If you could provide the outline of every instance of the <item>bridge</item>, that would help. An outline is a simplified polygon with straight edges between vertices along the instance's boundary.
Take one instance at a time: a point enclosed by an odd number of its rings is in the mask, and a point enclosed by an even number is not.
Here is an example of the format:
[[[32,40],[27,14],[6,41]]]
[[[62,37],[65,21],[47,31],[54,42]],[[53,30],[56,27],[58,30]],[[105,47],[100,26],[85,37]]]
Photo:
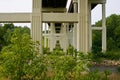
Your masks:
[[[14,23],[31,23],[31,34],[33,41],[39,41],[40,43],[40,50],[42,54],[42,36],[46,37],[45,38],[45,48],[46,46],[46,38],[48,41],[48,47],[50,48],[51,52],[55,47],[56,42],[60,41],[59,42],[63,50],[66,51],[67,48],[69,44],[70,44],[79,51],[86,53],[91,51],[92,45],[92,31],[95,30],[101,30],[102,32],[102,51],[105,52],[106,50],[106,26],[105,21],[106,23],[105,16],[105,8],[106,0],[58,0],[33,0],[32,7],[32,13],[0,13],[0,23],[9,23],[7,22]],[[99,4],[103,5],[102,6],[102,26],[98,27],[95,27],[91,26],[91,10]],[[46,33],[47,30],[45,30],[45,34],[43,35],[42,27],[42,23],[45,23],[49,25],[49,33]],[[66,7],[67,5],[67,9]]]

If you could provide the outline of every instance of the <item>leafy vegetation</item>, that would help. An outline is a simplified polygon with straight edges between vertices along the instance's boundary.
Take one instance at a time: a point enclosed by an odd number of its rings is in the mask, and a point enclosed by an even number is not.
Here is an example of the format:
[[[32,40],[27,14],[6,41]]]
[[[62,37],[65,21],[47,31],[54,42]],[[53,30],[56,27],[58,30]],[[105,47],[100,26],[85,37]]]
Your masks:
[[[21,80],[24,75],[26,75],[26,72],[23,71],[27,70],[29,65],[27,65],[31,63],[30,62],[36,54],[37,54],[39,53],[34,50],[34,45],[30,40],[30,36],[27,34],[26,33],[21,35],[22,31],[21,29],[17,28],[16,28],[13,33],[10,41],[10,44],[2,49],[1,54],[1,62],[2,72],[4,76],[8,77],[13,80],[15,79],[20,80]]]
[[[120,74],[120,65],[117,69]]]
[[[95,75],[99,73],[93,73],[89,72],[88,66],[90,62],[90,60],[89,55],[84,54],[76,51],[70,46],[68,49],[68,53],[71,53],[72,51],[72,54],[60,54],[59,56],[59,53],[56,54],[52,53],[46,54],[40,54],[39,51],[39,47],[38,49],[39,43],[37,42],[33,42],[30,37],[29,33],[23,33],[23,30],[20,28],[15,28],[11,35],[10,42],[8,45],[3,47],[0,56],[0,76],[6,78],[4,79],[15,80],[53,80],[80,80],[80,79],[84,80],[89,79],[93,79],[93,76],[91,75]],[[76,57],[74,57],[73,53],[77,53]],[[94,76],[94,78],[101,77],[98,75],[96,76]],[[58,53],[60,49],[55,49]],[[62,50],[60,53],[63,53]]]
[[[112,16],[107,17],[106,21],[107,33],[107,52],[105,54],[100,52],[101,50],[101,43],[102,43],[101,39],[102,41],[101,36],[101,31],[93,31],[93,46],[92,50],[93,48],[93,53],[95,57],[94,58],[96,57],[97,60],[98,57],[103,58],[111,59],[114,60],[112,59],[119,60],[120,58],[120,15],[112,14],[114,15],[110,15]],[[95,26],[102,26],[102,21],[101,20],[97,22],[96,22]]]
[[[107,32],[107,50],[110,51],[114,50],[115,49],[119,49],[120,47],[120,15],[118,15],[114,14],[106,18],[106,22]],[[101,32],[97,31],[95,31],[93,35],[93,48],[94,46],[93,50],[98,49],[96,48],[100,48],[101,44],[101,37],[100,39],[101,35]],[[95,26],[102,26],[102,21],[101,20],[97,22],[96,22]]]
[[[0,26],[0,52],[1,50],[4,46],[10,45],[9,44],[12,42],[10,40],[12,35],[14,31],[14,29],[18,28],[22,30],[21,33],[21,34],[26,33],[30,34],[30,29],[27,27],[21,27],[15,26],[11,23],[7,24],[4,24],[4,26]]]
[[[17,27],[12,24],[5,24],[4,26],[0,26],[0,73],[1,78],[0,79],[4,78],[10,80],[108,80],[108,77],[111,73],[109,71],[105,71],[102,73],[97,72],[99,71],[93,71],[93,72],[89,70],[89,66],[92,58],[95,60],[97,59],[101,60],[102,58],[115,60],[119,60],[120,58],[120,33],[120,16],[114,14],[107,18],[107,45],[108,49],[107,53],[102,53],[100,52],[101,48],[101,32],[97,31],[94,31],[93,38],[93,53],[85,54],[79,52],[70,45],[68,48],[67,52],[65,54],[63,51],[57,43],[56,47],[52,53],[51,51],[50,53],[49,48],[44,48],[44,54],[40,54],[39,51],[40,51],[38,47],[39,46],[39,42],[33,42],[30,37],[30,29],[26,27]],[[96,22],[96,26],[101,26],[101,21]]]
[[[87,65],[89,63],[89,59],[84,54],[80,53],[79,54],[77,58],[77,59],[68,55],[67,56],[63,55],[53,54],[45,55],[47,54],[40,54],[39,51],[38,45],[40,44],[36,42],[32,42],[29,35],[26,33],[21,35],[22,31],[21,29],[17,28],[16,28],[13,33],[11,38],[10,43],[9,45],[4,47],[1,52],[0,63],[1,61],[1,67],[0,72],[1,70],[1,76],[3,76],[11,80],[38,80],[45,80],[49,79],[56,80],[62,79],[60,80],[73,79],[78,79],[79,76],[81,72],[86,71],[88,70]]]

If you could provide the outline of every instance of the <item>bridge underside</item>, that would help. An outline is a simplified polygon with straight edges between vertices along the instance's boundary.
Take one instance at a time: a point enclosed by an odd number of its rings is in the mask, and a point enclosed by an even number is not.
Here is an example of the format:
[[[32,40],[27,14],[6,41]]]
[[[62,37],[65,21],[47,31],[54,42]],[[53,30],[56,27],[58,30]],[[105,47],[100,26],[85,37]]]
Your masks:
[[[32,28],[31,29],[31,34],[34,41],[39,41],[40,43],[40,49],[42,54],[42,23],[46,23],[49,24],[50,28],[50,30],[49,39],[47,34],[47,37],[50,41],[50,47],[52,51],[54,44],[55,46],[55,39],[57,42],[58,38],[61,42],[60,43],[65,51],[67,49],[69,40],[70,40],[74,47],[75,48],[79,51],[85,52],[85,53],[89,52],[92,47],[92,30],[102,30],[102,50],[105,51],[106,49],[106,36],[105,17],[105,6],[106,0],[69,0],[71,1],[69,5],[67,0],[33,0],[33,4],[32,13],[0,13],[0,23],[4,23],[8,22],[13,23],[31,23]],[[95,27],[91,27],[91,10],[98,4],[102,4],[102,27],[100,28]],[[73,39],[66,40],[70,37],[66,31],[70,32],[73,31],[72,36]],[[61,30],[60,34],[56,33],[55,29],[56,30],[58,30],[58,26],[55,25],[59,24],[59,30]],[[72,23],[72,27],[69,29],[71,30],[67,29],[71,26]],[[66,5],[68,5],[68,8],[66,8]]]
[[[56,0],[42,0],[42,10],[43,18],[42,22],[76,22],[74,23],[78,22],[78,18],[77,20],[78,14],[74,14],[76,13],[73,14],[68,13],[64,14],[67,10],[66,9],[67,1],[69,0],[58,0],[60,1]],[[30,23],[31,21],[31,17],[32,13],[0,13],[0,23],[9,23],[7,22],[14,23]],[[106,2],[106,0],[88,0],[89,3],[91,3],[91,9],[93,9],[97,4],[101,4]],[[68,9],[68,12],[72,12],[73,13],[73,7],[74,7],[73,4],[72,0],[69,1],[71,1]],[[55,12],[56,13],[51,13],[51,12]]]
[[[67,1],[68,0],[42,0],[42,7],[57,8],[62,8],[66,7]]]

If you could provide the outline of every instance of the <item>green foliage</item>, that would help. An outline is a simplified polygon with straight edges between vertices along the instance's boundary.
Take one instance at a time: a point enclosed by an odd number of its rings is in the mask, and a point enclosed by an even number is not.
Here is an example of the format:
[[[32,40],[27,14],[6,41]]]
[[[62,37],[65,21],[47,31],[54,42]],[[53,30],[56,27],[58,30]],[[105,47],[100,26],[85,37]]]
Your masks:
[[[38,49],[39,43],[31,41],[29,33],[28,32],[27,34],[28,30],[24,30],[23,28],[19,27],[18,28],[14,28],[14,29],[10,36],[9,41],[10,43],[2,49],[0,56],[0,72],[1,76],[5,76],[3,77],[8,78],[11,80],[46,80],[50,79],[53,80],[57,80],[76,79],[76,80],[78,79],[81,72],[86,71],[87,73],[88,69],[87,66],[89,62],[89,61],[88,57],[86,57],[87,55],[82,54],[84,53],[74,52],[73,48],[70,48],[69,51],[70,55],[65,55],[60,47],[58,45],[54,52],[50,53],[52,54],[39,54],[39,47]],[[79,55],[75,56],[77,57],[75,59],[72,55],[71,57],[71,52],[79,54]],[[49,50],[47,49],[45,49],[45,53],[48,51],[49,53]]]
[[[105,76],[105,80],[109,80],[108,77],[111,73],[112,75],[112,72],[107,70],[104,71]]]
[[[105,53],[107,54],[104,54],[105,58],[107,59],[116,60],[120,60],[120,51],[114,50],[116,51],[109,51]]]
[[[64,53],[62,49],[54,49],[52,53],[52,54],[57,55],[64,55]]]
[[[119,15],[114,14],[106,18],[106,22],[107,32],[107,50],[109,51],[113,50],[117,48],[120,48],[120,15]],[[95,33],[93,35],[93,51],[96,50],[97,52],[97,48],[98,50],[101,45],[101,33],[99,31],[95,31]],[[102,25],[102,21],[101,20],[97,22],[96,22],[95,26],[101,26]],[[98,51],[99,53],[99,50]]]
[[[31,41],[30,36],[27,34],[26,33],[21,35],[22,31],[21,29],[17,28],[16,28],[12,35],[11,42],[12,43],[2,49],[0,60],[1,64],[0,67],[1,67],[0,71],[2,75],[3,76],[10,79],[11,80],[49,80],[47,79],[54,80],[61,80],[78,79],[81,72],[86,71],[86,72],[88,71],[87,64],[89,63],[89,59],[88,59],[87,55],[78,52],[79,55],[78,55],[76,59],[73,57],[69,55],[63,56],[65,55],[59,55],[49,54],[51,55],[45,54],[39,54],[39,47],[38,49],[39,44]]]
[[[50,54],[50,49],[48,48],[43,48],[43,54]]]
[[[117,69],[120,74],[120,65]]]
[[[58,42],[57,40],[56,45],[52,53],[52,54],[57,55],[64,55],[63,49],[61,47],[59,41]]]
[[[93,61],[102,62],[102,60],[106,59],[111,60],[120,60],[120,50],[114,50],[112,51],[108,51],[105,53],[99,52],[95,53],[91,53],[92,57],[92,59]]]
[[[72,80],[70,79],[77,80],[78,79],[80,74],[82,74],[80,73],[84,71],[88,72],[87,64],[89,63],[88,57],[87,60],[85,56],[87,55],[83,55],[81,52],[77,58],[77,60],[73,57],[69,55],[63,56],[65,55],[53,55],[55,54],[51,55],[53,54],[49,55],[45,55],[47,56],[48,63],[47,63],[49,67],[48,73],[49,71],[52,72],[53,75],[50,77],[49,78],[49,79],[56,80]]]
[[[10,39],[14,28],[14,25],[12,24],[5,24],[4,26],[0,26],[0,52],[2,48],[2,47],[8,45],[10,43]]]
[[[105,71],[100,73],[98,70],[93,71],[89,72],[89,74],[87,74],[87,76],[83,79],[81,80],[109,80],[109,78],[108,78],[111,73],[110,71],[105,70]]]
[[[10,39],[11,41],[11,37],[13,33],[15,28],[18,28],[22,30],[21,33],[21,34],[25,33],[30,34],[30,29],[27,27],[19,27],[15,26],[11,23],[7,24],[4,24],[4,26],[0,26],[0,52],[1,50],[4,46],[10,45],[9,44],[11,43]]]
[[[84,79],[85,80],[101,80],[102,75],[99,75],[101,74],[97,71],[99,70],[94,70],[96,71],[92,71],[88,74],[87,75]]]
[[[107,52],[105,54],[101,53],[102,40],[101,36],[102,37],[101,31],[93,31],[93,44],[92,49],[93,55],[95,59],[99,59],[103,58],[110,59],[114,60],[112,59],[119,60],[120,58],[120,53],[119,55],[120,51],[120,15],[118,15],[114,14],[106,18],[106,22],[107,32]],[[96,22],[95,26],[102,26],[102,22],[101,20],[97,22]]]
[[[96,52],[98,53],[91,53],[90,52],[92,61],[100,63],[103,61],[104,57],[104,53],[100,52]]]
[[[108,51],[109,50],[112,50],[117,48],[115,44],[117,43],[113,40],[114,39],[110,37],[109,39],[108,37],[107,44],[110,46],[107,46]],[[111,46],[112,46],[112,47],[111,48]]]
[[[102,44],[101,39],[102,39],[101,36],[102,36],[101,31],[93,31],[93,36],[92,34],[93,38],[93,42],[92,51],[94,53],[100,52],[101,50],[101,45],[102,47],[101,42]]]
[[[37,51],[37,47],[35,51],[34,49],[34,46],[37,46],[33,44],[31,40],[29,35],[27,34],[22,34],[21,36],[22,31],[23,30],[21,30],[17,28],[16,28],[14,32],[13,33],[11,40],[11,44],[3,48],[1,54],[1,65],[3,69],[2,70],[3,75],[10,78],[10,79],[15,80],[22,80],[23,76],[27,75],[26,74],[25,70],[27,69],[29,65],[31,60],[33,60],[33,58],[37,55],[38,55],[39,52]]]
[[[73,56],[74,54],[74,47],[71,45],[70,44],[67,50],[67,54]]]
[[[1,36],[0,41],[2,41],[2,38],[7,40],[4,42],[8,42],[6,46],[2,49],[0,56],[0,74],[3,74],[0,76],[3,76],[10,79],[11,80],[99,80],[103,79],[104,75],[103,78],[98,71],[92,72],[89,71],[89,67],[88,67],[91,60],[90,58],[91,54],[86,54],[79,52],[70,45],[67,51],[67,54],[65,54],[59,45],[60,44],[56,45],[56,47],[53,52],[49,52],[49,50],[48,48],[44,48],[44,54],[40,54],[39,51],[39,42],[32,42],[29,33],[29,28],[25,27],[23,28],[19,27],[17,28],[15,27],[14,29],[10,30],[8,25],[6,25],[5,29],[8,29],[7,33],[4,36],[0,35]],[[102,58],[103,54],[102,55],[98,53],[93,57],[101,56]],[[106,72],[102,74],[108,76],[108,73]],[[1,32],[3,31],[4,32],[3,28],[4,27],[0,28]],[[119,35],[118,33],[115,34]],[[98,35],[100,35],[99,32]],[[98,38],[93,38],[96,39]],[[11,26],[12,28],[12,25]]]

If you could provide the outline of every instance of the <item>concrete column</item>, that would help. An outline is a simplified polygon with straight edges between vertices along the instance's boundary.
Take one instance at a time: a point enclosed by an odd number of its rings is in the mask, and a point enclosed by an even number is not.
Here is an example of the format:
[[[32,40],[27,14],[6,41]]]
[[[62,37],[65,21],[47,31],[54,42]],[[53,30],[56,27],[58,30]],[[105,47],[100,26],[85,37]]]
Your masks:
[[[50,23],[50,31],[51,29],[50,36],[50,51],[53,51],[53,49],[55,45],[54,46],[55,42],[54,40],[55,28],[55,24],[54,23]]]
[[[40,45],[39,47],[40,49],[40,53],[42,53],[42,0],[33,0],[32,14],[32,20],[31,24],[32,28],[31,29],[31,33],[33,41],[39,41]]]
[[[67,42],[67,34],[66,27],[66,23],[64,23],[63,27],[62,25],[63,29],[63,43],[62,41],[63,45],[63,51],[66,52],[68,46],[66,45],[68,45]]]
[[[73,34],[73,46],[76,50],[77,48],[77,23],[74,23]],[[78,4],[77,0],[73,0],[74,13],[77,13],[78,9],[77,6],[77,2]]]
[[[78,22],[79,26],[77,30],[78,34],[77,33],[78,37],[78,41],[77,44],[78,42],[77,50],[82,52],[87,53],[89,51],[88,44],[88,39],[89,41],[88,36],[88,0],[78,0]]]
[[[48,48],[50,48],[50,37],[51,37],[50,34],[50,26],[48,26],[48,34],[49,36],[47,37],[48,41]]]
[[[69,23],[66,23],[66,27],[67,39],[67,45],[68,47],[70,43],[69,38]]]
[[[105,4],[104,2],[102,5],[102,30],[103,28],[102,33],[102,52],[105,52],[106,50],[106,17],[105,13],[106,15]]]
[[[46,38],[47,32],[47,24],[46,22],[44,28],[45,26],[45,31],[44,29],[45,33],[43,34],[45,34],[44,39],[44,46],[46,49],[47,45],[47,36]]]
[[[48,48],[50,48],[50,36],[48,39]]]
[[[60,28],[60,33],[56,33],[59,34],[59,40],[56,36],[57,40],[56,41],[58,40],[60,43],[61,48],[64,50],[65,45],[64,47],[65,44],[64,39],[65,39],[64,30],[64,25],[65,24],[61,23],[61,28],[60,26],[61,30]]]
[[[73,47],[73,24],[70,24],[70,28],[69,37],[70,35],[69,39],[70,37],[70,43]]]
[[[91,3],[87,4],[89,5],[88,16],[89,14],[89,52],[91,52],[92,48],[92,32],[91,19]]]

